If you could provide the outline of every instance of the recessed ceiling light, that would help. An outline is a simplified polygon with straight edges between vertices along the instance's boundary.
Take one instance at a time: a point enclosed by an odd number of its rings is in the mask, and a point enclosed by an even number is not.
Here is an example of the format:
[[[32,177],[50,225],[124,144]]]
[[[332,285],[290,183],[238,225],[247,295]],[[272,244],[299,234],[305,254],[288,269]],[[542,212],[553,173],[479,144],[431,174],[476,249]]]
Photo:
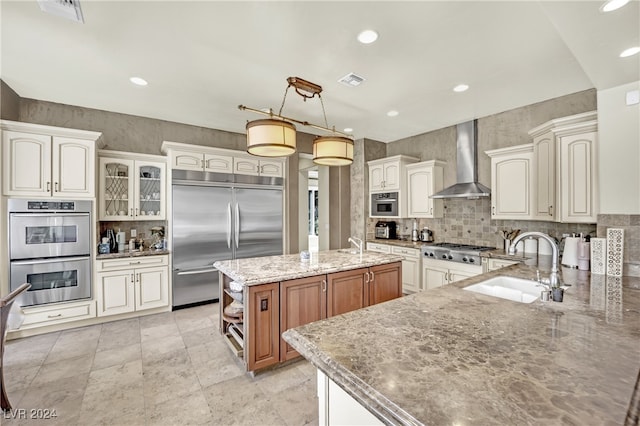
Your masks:
[[[622,58],[631,56],[639,53],[640,51],[640,47],[636,46],[627,49],[622,52],[621,52],[619,56]]]
[[[453,89],[454,92],[463,92],[469,89],[469,86],[465,84],[460,84],[456,86]]]
[[[360,32],[357,37],[358,41],[364,44],[368,44],[372,43],[376,41],[378,37],[378,33],[376,31],[372,30],[365,30],[361,32]]]
[[[395,110],[391,110],[387,112],[387,116],[391,117],[395,117],[399,115],[399,112]]]
[[[132,83],[140,86],[144,86],[148,85],[148,82],[144,79],[140,77],[131,77],[130,80]]]
[[[622,7],[627,4],[630,0],[608,0],[601,6],[600,10],[603,12],[608,12],[616,10]]]
[[[346,127],[348,128],[344,128],[343,131],[347,133],[349,133],[353,132],[353,128],[352,128]]]

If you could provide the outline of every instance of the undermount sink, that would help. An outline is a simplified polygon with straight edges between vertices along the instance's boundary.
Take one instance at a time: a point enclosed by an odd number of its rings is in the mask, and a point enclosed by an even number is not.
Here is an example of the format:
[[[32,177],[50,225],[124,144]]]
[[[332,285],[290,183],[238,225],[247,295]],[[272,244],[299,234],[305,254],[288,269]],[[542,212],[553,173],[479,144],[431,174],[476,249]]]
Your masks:
[[[357,249],[339,249],[337,250],[339,253],[354,254],[359,254],[359,250]]]
[[[538,286],[538,282],[525,279],[512,277],[498,276],[473,285],[462,288],[465,290],[491,296],[510,300],[522,303],[531,303],[539,298],[542,288]]]

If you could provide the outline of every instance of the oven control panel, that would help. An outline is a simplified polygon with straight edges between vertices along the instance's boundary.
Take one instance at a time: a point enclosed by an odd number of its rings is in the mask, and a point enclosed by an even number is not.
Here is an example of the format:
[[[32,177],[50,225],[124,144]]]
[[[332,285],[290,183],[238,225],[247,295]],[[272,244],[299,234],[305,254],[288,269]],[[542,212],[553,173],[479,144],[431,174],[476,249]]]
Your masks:
[[[37,210],[60,211],[75,211],[75,201],[27,201],[27,211]]]

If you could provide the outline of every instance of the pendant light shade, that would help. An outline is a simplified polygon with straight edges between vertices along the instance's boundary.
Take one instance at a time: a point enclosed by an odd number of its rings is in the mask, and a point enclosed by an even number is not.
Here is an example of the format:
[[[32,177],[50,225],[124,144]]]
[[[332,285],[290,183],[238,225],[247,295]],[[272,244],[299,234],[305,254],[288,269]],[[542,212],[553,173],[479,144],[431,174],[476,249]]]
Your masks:
[[[261,119],[248,122],[246,126],[247,136],[247,150],[250,154],[265,157],[277,157],[288,156],[292,154],[296,151],[296,127],[287,121],[274,119]]]
[[[320,165],[335,166],[342,166],[351,164],[353,161],[353,149],[354,145],[353,140],[345,137],[337,136],[325,136],[321,137],[317,137],[313,143],[313,162]]]

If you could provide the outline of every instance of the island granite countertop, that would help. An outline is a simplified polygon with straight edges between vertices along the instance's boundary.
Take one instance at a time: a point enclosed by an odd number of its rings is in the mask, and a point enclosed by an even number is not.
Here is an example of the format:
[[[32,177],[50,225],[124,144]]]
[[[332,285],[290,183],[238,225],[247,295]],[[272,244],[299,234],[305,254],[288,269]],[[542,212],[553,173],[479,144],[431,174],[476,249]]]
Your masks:
[[[521,263],[439,288],[414,294],[286,331],[282,337],[307,359],[371,412],[387,424],[417,425],[426,424],[443,425],[566,424],[623,425],[640,368],[640,278],[628,277],[621,278],[593,275],[581,270],[572,277],[573,285],[566,291],[563,303],[536,301],[530,304],[519,303],[462,290],[466,286],[500,275],[532,278],[536,271],[536,260],[527,260],[528,265]],[[541,272],[548,273],[548,269],[540,265]]]
[[[362,255],[342,252],[338,250],[318,251],[316,260],[315,253],[311,254],[312,258],[308,261],[302,262],[299,254],[282,255],[220,261],[216,261],[213,266],[233,280],[246,286],[282,281],[372,266],[402,261],[404,257],[397,255],[385,254],[368,251],[363,251]]]

